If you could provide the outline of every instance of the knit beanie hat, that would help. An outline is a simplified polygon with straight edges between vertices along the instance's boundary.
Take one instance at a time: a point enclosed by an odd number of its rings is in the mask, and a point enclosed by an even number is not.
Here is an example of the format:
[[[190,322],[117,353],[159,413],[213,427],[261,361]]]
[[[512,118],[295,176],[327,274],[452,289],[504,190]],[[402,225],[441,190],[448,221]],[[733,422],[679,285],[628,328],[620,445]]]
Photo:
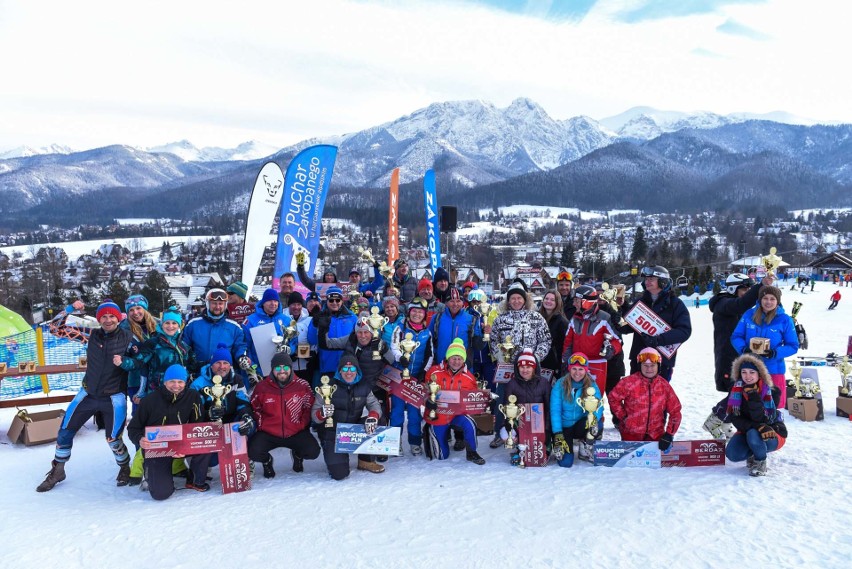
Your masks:
[[[131,308],[139,306],[147,311],[149,306],[148,300],[144,296],[140,294],[135,294],[130,296],[126,299],[125,306],[125,312],[129,312]]]
[[[742,362],[740,366],[740,370],[745,369],[751,369],[755,371],[759,371],[757,367],[753,362],[746,360]]]
[[[122,315],[119,306],[110,299],[105,299],[104,302],[99,305],[96,312],[96,319],[100,320],[102,316],[107,314],[111,314],[121,321]]]
[[[452,342],[448,348],[447,348],[445,357],[448,361],[448,359],[453,356],[459,356],[466,360],[467,356],[465,347],[463,342],[461,338],[455,338]]]
[[[173,380],[177,380],[181,381],[186,382],[188,377],[187,371],[185,367],[179,364],[174,364],[169,366],[164,373],[162,380],[164,382]]]
[[[277,352],[272,358],[270,368],[273,369],[278,366],[288,366],[292,368],[292,361],[291,357],[287,354],[283,352]]]
[[[760,288],[758,293],[759,299],[761,299],[768,294],[774,296],[780,304],[782,291],[777,287],[769,285],[765,285]]]
[[[246,300],[248,293],[248,286],[244,283],[240,281],[236,281],[227,287],[226,291],[233,293],[240,297],[241,299]]]
[[[172,310],[168,310],[163,314],[162,321],[164,323],[168,321],[173,321],[179,323],[177,324],[182,324],[182,318],[179,312]]]
[[[394,296],[388,296],[383,299],[382,302],[383,307],[387,307],[389,305],[394,305],[398,307],[400,303],[398,298]]]
[[[372,332],[366,321],[360,318],[359,318],[354,328],[355,332],[362,332],[366,331],[368,332]]]
[[[449,300],[461,300],[461,295],[458,289],[452,286],[449,290]]]
[[[435,271],[433,279],[433,283],[436,283],[440,281],[445,281],[449,282],[450,279],[449,274],[443,267],[438,267]]]
[[[303,297],[300,292],[296,291],[290,293],[288,297],[288,306],[295,304],[300,304],[304,305],[305,301]]]
[[[342,289],[337,286],[332,286],[330,287],[329,287],[326,293],[326,298],[328,298],[332,296],[336,296],[340,298],[344,297],[343,296],[343,293]]]
[[[353,354],[349,353],[345,353],[341,357],[338,364],[338,373],[340,373],[341,369],[346,366],[354,366],[359,374],[361,373],[361,369],[357,358]]]
[[[309,292],[306,298],[306,302],[309,301],[313,300],[317,302],[321,302],[321,298],[319,294],[316,292],[311,291],[313,292]]]
[[[226,361],[233,366],[233,362],[230,350],[228,349],[226,344],[222,343],[219,343],[216,349],[211,356],[210,361],[211,364],[222,361]]]
[[[273,288],[269,288],[264,291],[260,304],[262,305],[268,301],[273,300],[280,303],[280,296],[277,290]]]
[[[525,303],[527,299],[527,294],[525,290],[521,284],[516,282],[517,283],[513,283],[508,287],[506,299],[508,304],[508,302],[512,295],[520,295],[524,300]]]
[[[422,290],[427,289],[432,290],[433,286],[432,282],[426,277],[423,277],[418,283],[417,291],[418,295]]]
[[[517,361],[518,368],[519,367],[527,366],[531,367],[535,367],[537,365],[537,361],[533,351],[529,348],[525,348],[519,355]]]

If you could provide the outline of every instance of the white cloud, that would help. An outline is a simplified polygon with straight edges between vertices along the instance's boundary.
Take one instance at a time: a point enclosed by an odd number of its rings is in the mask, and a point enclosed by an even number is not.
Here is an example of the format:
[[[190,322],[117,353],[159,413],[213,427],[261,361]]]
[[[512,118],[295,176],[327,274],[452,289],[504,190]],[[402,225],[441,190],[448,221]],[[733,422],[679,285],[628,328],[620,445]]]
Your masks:
[[[282,146],[306,138],[354,131],[399,117],[437,100],[484,99],[503,107],[519,95],[535,99],[556,119],[583,114],[601,118],[637,105],[720,112],[785,110],[798,115],[852,122],[850,80],[845,71],[846,3],[818,0],[804,4],[795,0],[774,0],[765,4],[728,6],[713,14],[624,24],[612,17],[630,2],[599,2],[581,22],[556,23],[462,3],[408,0],[375,3],[340,0],[314,0],[310,2],[249,2],[200,1],[125,3],[20,2],[4,4],[0,16],[0,52],[4,53],[4,88],[0,96],[0,150],[22,144],[43,145],[55,142],[78,148],[113,143],[152,145],[186,137],[199,145],[231,145],[252,138]],[[769,38],[760,42],[716,30],[730,19]]]

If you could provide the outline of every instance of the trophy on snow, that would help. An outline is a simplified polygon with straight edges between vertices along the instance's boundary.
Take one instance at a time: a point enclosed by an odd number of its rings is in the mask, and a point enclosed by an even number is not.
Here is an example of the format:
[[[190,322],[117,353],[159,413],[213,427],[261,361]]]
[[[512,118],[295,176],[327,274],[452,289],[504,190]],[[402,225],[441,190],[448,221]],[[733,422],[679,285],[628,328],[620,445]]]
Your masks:
[[[841,378],[841,384],[840,395],[844,397],[852,397],[852,364],[850,364],[848,356],[844,356],[840,362],[834,365],[839,371]]]
[[[798,365],[798,361],[794,359],[791,363],[789,369],[792,379],[787,379],[786,382],[788,386],[795,387],[795,392],[793,396],[795,398],[801,397],[800,379],[802,374],[802,369]]]
[[[497,406],[504,415],[507,423],[507,431],[508,435],[504,447],[510,449],[515,448],[515,441],[512,435],[512,431],[516,429],[517,424],[520,418],[526,411],[526,406],[516,404],[518,398],[514,395],[508,396],[508,403],[505,405],[501,404]]]

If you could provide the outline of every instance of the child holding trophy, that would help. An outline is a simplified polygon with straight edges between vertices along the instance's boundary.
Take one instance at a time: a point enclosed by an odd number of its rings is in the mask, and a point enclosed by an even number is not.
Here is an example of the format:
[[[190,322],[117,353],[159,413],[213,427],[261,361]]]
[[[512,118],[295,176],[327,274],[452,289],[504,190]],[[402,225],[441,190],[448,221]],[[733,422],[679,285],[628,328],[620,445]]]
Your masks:
[[[782,414],[777,411],[774,399],[774,385],[766,365],[760,358],[750,354],[744,354],[733,362],[731,377],[738,378],[729,395],[727,411],[737,431],[726,446],[726,458],[733,462],[747,461],[750,476],[765,476],[767,469],[767,453],[775,451],[782,447],[787,436]]]
[[[546,424],[549,420],[550,382],[541,375],[539,363],[532,349],[526,348],[520,352],[515,361],[513,378],[506,384],[505,395],[506,401],[514,394],[516,403],[526,405],[541,402],[544,406],[544,415]],[[503,440],[513,439],[518,441],[518,436],[507,431],[507,423],[501,430],[500,435]],[[551,432],[545,425],[546,432]],[[513,461],[517,460],[513,457]]]
[[[760,290],[757,304],[743,315],[733,333],[731,339],[731,343],[738,353],[752,353],[762,359],[768,370],[775,386],[782,386],[786,384],[785,376],[786,370],[785,359],[795,354],[799,348],[799,340],[795,324],[781,305],[781,290],[774,286],[763,286]],[[777,408],[782,409],[786,406],[786,389],[779,389],[778,395]]]
[[[573,464],[573,440],[580,439],[580,458],[589,461],[593,459],[592,440],[599,434],[604,407],[600,404],[594,413],[595,421],[588,421],[587,411],[577,402],[590,395],[600,401],[602,396],[596,382],[589,373],[589,358],[581,352],[575,352],[568,359],[568,373],[557,381],[550,392],[550,413],[552,429],[554,435],[553,448],[559,466],[570,468]]]

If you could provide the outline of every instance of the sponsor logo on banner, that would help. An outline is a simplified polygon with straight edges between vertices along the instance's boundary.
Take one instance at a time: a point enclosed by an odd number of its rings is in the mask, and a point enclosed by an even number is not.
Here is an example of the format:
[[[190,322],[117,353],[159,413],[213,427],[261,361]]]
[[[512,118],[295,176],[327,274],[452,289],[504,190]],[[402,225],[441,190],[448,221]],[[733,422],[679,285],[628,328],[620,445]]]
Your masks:
[[[190,424],[146,427],[145,433],[146,445],[145,457],[173,457],[179,455],[186,455],[203,454],[221,451],[225,445],[222,425],[218,423],[194,423]]]
[[[433,170],[429,170],[425,173],[424,180],[424,197],[426,217],[427,233],[427,244],[431,267],[432,271],[441,267],[440,241],[439,232],[437,195],[436,194],[435,174]]]
[[[379,426],[373,435],[367,435],[363,424],[338,423],[336,428],[335,447],[335,452],[349,454],[366,454],[390,456],[399,456],[399,451],[401,435],[401,427]]]
[[[624,317],[625,321],[637,332],[641,334],[647,334],[651,336],[657,336],[671,330],[670,326],[647,306],[641,301],[637,301],[633,307]],[[656,348],[659,352],[667,358],[673,357],[680,344],[671,344],[673,345],[660,346]]]
[[[717,466],[725,464],[725,446],[724,442],[711,439],[706,440],[680,441],[673,442],[670,448],[662,454],[662,467],[686,467]]]
[[[524,461],[526,466],[539,467],[547,466],[545,423],[544,403],[532,403],[524,405],[527,411],[521,416],[518,428],[518,443],[526,446]]]
[[[437,393],[438,415],[453,416],[467,414],[473,415],[482,413],[489,409],[491,399],[491,395],[489,390],[467,390],[463,391],[453,390],[442,390]]]
[[[281,190],[284,180],[284,175],[280,167],[275,162],[267,162],[262,167],[256,178],[250,199],[246,220],[246,227],[251,229],[246,231],[244,242],[241,279],[250,289],[254,284],[258,269],[262,260],[263,251],[270,241],[270,232],[273,226],[274,218],[279,209],[282,196]]]
[[[595,441],[594,446],[594,465],[621,468],[651,468],[655,469],[661,467],[661,453],[657,442],[608,441]]]
[[[399,175],[399,168],[395,168],[392,172],[391,176],[389,202],[388,243],[388,258],[387,262],[390,266],[399,257],[398,238],[398,197]]]

